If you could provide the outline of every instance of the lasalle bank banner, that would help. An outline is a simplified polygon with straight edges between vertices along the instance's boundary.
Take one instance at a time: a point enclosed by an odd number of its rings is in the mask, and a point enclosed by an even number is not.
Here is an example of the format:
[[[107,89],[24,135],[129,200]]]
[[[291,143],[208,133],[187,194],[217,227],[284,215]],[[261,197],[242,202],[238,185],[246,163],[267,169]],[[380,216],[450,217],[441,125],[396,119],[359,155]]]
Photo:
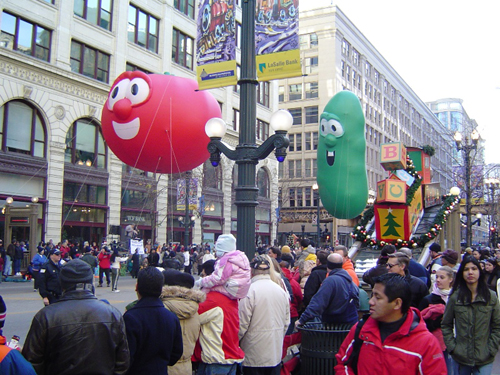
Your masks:
[[[200,90],[226,86],[236,85],[237,81],[236,66],[236,46],[235,31],[234,0],[199,0],[198,7],[198,28],[196,45],[197,67],[197,77]]]
[[[303,75],[300,62],[300,50],[298,30],[299,16],[298,0],[257,0],[256,19],[256,52],[257,76],[259,81],[266,81],[274,79],[279,79]]]
[[[256,0],[255,32],[257,76],[259,81],[265,81],[302,75],[300,56],[298,28],[299,21],[298,0]],[[197,77],[200,90],[233,85],[237,84],[236,59],[236,40],[235,31],[234,0],[198,0],[198,29],[196,47],[197,65]]]

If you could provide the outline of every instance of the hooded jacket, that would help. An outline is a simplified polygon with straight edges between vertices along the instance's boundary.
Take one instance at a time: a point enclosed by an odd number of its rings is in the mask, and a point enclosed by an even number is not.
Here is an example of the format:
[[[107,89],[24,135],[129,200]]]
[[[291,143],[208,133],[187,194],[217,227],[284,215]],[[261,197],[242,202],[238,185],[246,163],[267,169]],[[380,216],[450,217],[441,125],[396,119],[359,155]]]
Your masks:
[[[436,339],[427,329],[419,311],[413,307],[409,309],[406,319],[399,330],[391,334],[382,343],[377,320],[370,317],[361,329],[359,336],[363,341],[360,351],[357,371],[357,375],[370,375],[375,373],[379,375],[398,375],[402,374],[409,375],[415,374],[436,375],[447,375],[447,370],[442,351]],[[354,374],[351,366],[346,363],[352,351],[356,326],[353,326],[336,355],[337,363],[335,370],[335,375],[348,374]]]
[[[168,368],[169,375],[182,375],[190,373],[192,370],[191,359],[197,339],[198,340],[200,328],[200,320],[198,312],[199,307],[199,303],[205,301],[206,297],[205,293],[200,291],[179,286],[164,286],[160,297],[165,307],[176,315],[179,319],[182,333],[183,351],[182,355],[175,365]]]
[[[355,285],[359,287],[359,279],[355,271],[354,266],[351,260],[350,259],[346,259],[343,264],[342,267],[351,277],[351,278]]]
[[[200,282],[201,287],[205,292],[216,291],[232,299],[240,299],[246,297],[247,294],[250,287],[251,279],[250,265],[247,256],[242,252],[238,250],[234,250],[234,251],[226,253],[219,259],[215,263],[214,271],[211,275],[201,279]]]

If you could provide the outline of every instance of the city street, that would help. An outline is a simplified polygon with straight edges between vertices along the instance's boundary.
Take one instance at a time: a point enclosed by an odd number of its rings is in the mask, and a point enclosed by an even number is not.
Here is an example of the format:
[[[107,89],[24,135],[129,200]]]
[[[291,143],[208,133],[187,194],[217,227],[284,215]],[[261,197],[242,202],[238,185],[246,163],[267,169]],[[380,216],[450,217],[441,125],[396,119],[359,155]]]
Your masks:
[[[20,338],[20,344],[23,345],[34,315],[43,307],[43,302],[38,292],[33,292],[33,281],[29,282],[4,282],[0,284],[0,294],[3,298],[7,308],[7,314],[3,334],[9,342],[13,335],[18,335]],[[120,277],[118,284],[120,292],[118,293],[111,292],[111,287],[96,287],[96,296],[100,299],[104,299],[117,308],[120,312],[124,313],[126,305],[135,300],[136,296],[135,290],[136,280],[127,275]],[[95,285],[99,284],[97,276],[95,279]]]

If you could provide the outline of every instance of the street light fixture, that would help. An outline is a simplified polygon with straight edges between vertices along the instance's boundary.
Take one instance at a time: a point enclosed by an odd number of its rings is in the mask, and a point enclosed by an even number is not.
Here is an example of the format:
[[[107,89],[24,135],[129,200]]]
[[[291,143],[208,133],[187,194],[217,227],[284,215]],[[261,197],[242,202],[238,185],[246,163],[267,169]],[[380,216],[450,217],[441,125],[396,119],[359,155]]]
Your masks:
[[[276,132],[259,146],[256,145],[255,122],[255,107],[254,105],[253,121],[249,121],[247,111],[242,110],[240,114],[241,118],[240,124],[239,143],[235,149],[229,148],[222,140],[226,130],[226,123],[221,118],[212,118],[206,123],[205,130],[211,140],[207,147],[210,154],[211,164],[215,167],[219,165],[221,152],[231,160],[235,161],[238,166],[238,181],[236,189],[237,223],[237,245],[239,249],[245,252],[250,259],[254,258],[255,248],[255,208],[258,204],[257,199],[258,189],[256,185],[256,166],[259,160],[265,159],[275,149],[276,159],[280,162],[284,161],[289,141],[286,135],[293,123],[293,118],[287,110],[280,110],[271,116],[270,126]],[[246,91],[242,88],[249,83],[243,78],[239,81],[242,86],[241,95]],[[242,54],[242,72],[244,57]],[[255,103],[255,94],[252,99]]]
[[[466,206],[466,246],[470,248],[472,240],[472,224],[471,215],[472,207],[471,200],[472,196],[471,187],[471,160],[470,155],[473,150],[477,150],[477,146],[479,138],[479,133],[474,129],[470,135],[470,137],[464,136],[460,132],[456,132],[454,136],[457,151],[462,151],[463,153],[465,172],[465,184]]]
[[[316,245],[319,249],[320,243],[321,230],[320,227],[320,204],[319,187],[317,183],[314,183],[312,188],[314,192],[314,194],[317,204],[317,237],[318,241]]]

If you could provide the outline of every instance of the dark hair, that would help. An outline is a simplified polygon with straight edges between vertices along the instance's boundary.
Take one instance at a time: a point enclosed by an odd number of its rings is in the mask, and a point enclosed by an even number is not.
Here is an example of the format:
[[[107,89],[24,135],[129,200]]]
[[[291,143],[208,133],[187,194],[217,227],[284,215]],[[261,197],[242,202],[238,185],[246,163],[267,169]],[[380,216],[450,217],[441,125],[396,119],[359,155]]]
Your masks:
[[[200,273],[204,270],[207,276],[213,273],[214,271],[214,267],[216,260],[212,259],[210,260],[208,260],[201,265]]]
[[[307,248],[310,244],[310,240],[306,238],[304,238],[300,241],[300,244],[303,248]]]
[[[472,303],[472,295],[470,290],[468,287],[463,275],[465,267],[468,263],[473,263],[478,269],[480,273],[477,286],[477,295],[481,297],[489,304],[490,298],[490,289],[489,289],[485,279],[485,274],[478,260],[472,256],[465,256],[461,263],[456,275],[455,280],[453,285],[452,294],[456,292],[458,293],[457,299],[465,303]]]
[[[268,249],[273,252],[278,258],[281,258],[281,254],[282,256],[280,249],[279,249],[276,247],[272,247]]]
[[[388,255],[391,254],[395,253],[397,251],[395,246],[391,244],[387,244],[382,248],[381,253],[377,261],[378,266],[379,265],[383,265],[387,264],[388,259]]]
[[[388,301],[391,302],[398,298],[402,300],[401,312],[404,314],[408,312],[411,302],[411,290],[409,284],[404,277],[398,274],[394,273],[387,273],[375,278],[374,279],[374,284],[381,284],[385,286],[384,293],[388,298]]]
[[[161,294],[164,281],[164,277],[161,271],[160,271],[155,267],[147,267],[139,271],[137,278],[137,290],[139,294],[143,297],[154,297],[158,298]]]
[[[328,252],[323,250],[321,250],[316,253],[317,259],[321,265],[326,265],[327,263]]]

